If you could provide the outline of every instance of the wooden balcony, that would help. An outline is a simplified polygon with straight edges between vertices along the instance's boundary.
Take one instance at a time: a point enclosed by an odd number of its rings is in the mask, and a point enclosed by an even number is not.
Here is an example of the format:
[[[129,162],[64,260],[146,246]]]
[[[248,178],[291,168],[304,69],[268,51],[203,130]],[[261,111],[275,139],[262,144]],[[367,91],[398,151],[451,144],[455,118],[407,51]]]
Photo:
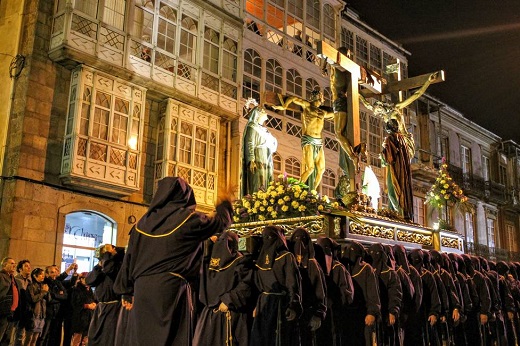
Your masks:
[[[66,8],[54,15],[49,54],[50,59],[64,66],[69,69],[73,69],[81,63],[127,80],[147,88],[149,96],[161,98],[175,94],[176,99],[192,104],[212,113],[227,118],[235,116],[239,110],[238,93],[239,86],[237,82],[232,82],[202,69],[199,65],[153,46],[146,38],[136,39],[127,32],[110,26],[75,9]],[[237,39],[240,34],[239,29],[228,25],[227,34]]]

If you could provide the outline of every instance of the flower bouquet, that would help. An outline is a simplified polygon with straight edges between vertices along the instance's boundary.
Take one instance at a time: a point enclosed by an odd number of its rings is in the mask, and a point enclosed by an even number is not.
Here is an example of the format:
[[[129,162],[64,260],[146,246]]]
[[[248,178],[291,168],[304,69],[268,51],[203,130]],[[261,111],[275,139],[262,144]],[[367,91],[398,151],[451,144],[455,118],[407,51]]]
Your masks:
[[[437,178],[427,194],[425,204],[428,204],[433,207],[439,209],[443,208],[449,205],[452,205],[461,210],[472,209],[467,202],[469,200],[464,194],[463,190],[455,183],[449,174],[448,169],[447,171],[448,166],[443,160]]]
[[[234,223],[261,221],[318,215],[322,212],[329,212],[333,209],[339,209],[338,202],[331,202],[328,196],[321,196],[314,190],[309,190],[309,187],[297,179],[284,175],[280,175],[277,180],[271,182],[267,188],[259,190],[251,195],[247,195],[235,201],[233,219]]]

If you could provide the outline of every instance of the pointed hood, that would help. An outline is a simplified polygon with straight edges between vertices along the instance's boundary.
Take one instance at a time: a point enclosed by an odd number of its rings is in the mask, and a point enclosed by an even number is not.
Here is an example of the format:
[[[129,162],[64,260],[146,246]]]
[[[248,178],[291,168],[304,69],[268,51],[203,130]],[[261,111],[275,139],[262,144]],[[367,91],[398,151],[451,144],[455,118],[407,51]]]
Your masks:
[[[397,265],[402,267],[405,271],[406,273],[410,273],[410,267],[407,257],[406,251],[403,245],[394,245],[393,249],[396,262]]]
[[[295,229],[290,239],[291,251],[295,256],[297,262],[300,267],[307,268],[309,259],[315,258],[313,243],[307,230],[301,227]]]
[[[378,243],[373,243],[368,249],[368,253],[372,261],[371,265],[376,271],[378,276],[383,272],[389,269],[388,263],[388,258],[385,252],[382,244]]]
[[[234,233],[230,231],[224,231],[217,241],[213,246],[209,268],[209,270],[220,271],[227,269],[234,260],[242,255],[238,251],[238,236]]]
[[[285,236],[282,228],[278,226],[270,225],[265,227],[263,233],[262,232],[263,241],[257,261],[256,266],[264,270],[268,270],[272,269],[273,264],[278,255],[285,251],[288,251],[288,249]]]
[[[192,189],[184,179],[177,177],[168,177],[161,179],[158,183],[157,190],[147,211],[137,223],[136,227],[139,232],[151,235],[162,235],[172,231],[180,225],[195,211],[196,205],[195,197]]]

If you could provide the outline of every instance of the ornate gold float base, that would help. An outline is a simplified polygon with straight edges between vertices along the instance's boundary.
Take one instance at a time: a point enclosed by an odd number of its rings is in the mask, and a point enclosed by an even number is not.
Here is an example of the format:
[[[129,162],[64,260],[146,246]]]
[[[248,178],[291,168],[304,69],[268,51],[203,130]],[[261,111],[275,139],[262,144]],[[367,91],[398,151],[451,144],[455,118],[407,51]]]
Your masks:
[[[320,215],[321,216],[313,216],[290,218],[271,220],[241,223],[232,224],[229,230],[238,234],[241,238],[248,237],[255,235],[261,235],[262,232],[265,226],[270,225],[275,225],[281,227],[285,232],[286,237],[290,236],[295,229],[299,227],[304,227],[311,235],[315,236],[321,233],[323,234],[323,230],[328,228],[324,216]]]

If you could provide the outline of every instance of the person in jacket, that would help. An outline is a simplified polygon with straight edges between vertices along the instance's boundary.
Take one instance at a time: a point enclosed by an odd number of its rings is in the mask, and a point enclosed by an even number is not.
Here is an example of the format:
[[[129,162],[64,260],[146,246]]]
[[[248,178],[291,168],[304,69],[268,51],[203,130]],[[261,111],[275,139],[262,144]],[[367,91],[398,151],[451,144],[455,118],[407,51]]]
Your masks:
[[[28,287],[28,289],[32,311],[32,317],[30,322],[26,329],[25,346],[35,346],[37,341],[43,330],[45,323],[46,309],[48,300],[50,299],[49,294],[49,286],[45,282],[45,275],[44,270],[40,268],[36,268],[31,272],[32,282]]]
[[[91,289],[86,283],[86,277],[89,273],[84,272],[79,275],[74,287],[71,292],[72,318],[71,324],[73,336],[72,337],[72,346],[88,345],[88,332],[93,312],[97,305],[94,295]]]

